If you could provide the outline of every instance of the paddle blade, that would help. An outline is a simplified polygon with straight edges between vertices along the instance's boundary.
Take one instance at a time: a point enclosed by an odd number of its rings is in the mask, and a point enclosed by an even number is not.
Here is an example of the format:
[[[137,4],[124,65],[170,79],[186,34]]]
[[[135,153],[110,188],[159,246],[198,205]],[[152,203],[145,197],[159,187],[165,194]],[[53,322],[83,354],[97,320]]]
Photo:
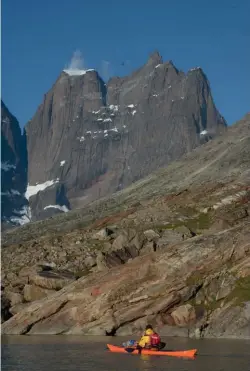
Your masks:
[[[128,348],[124,348],[127,353],[133,353],[136,349],[137,348],[132,348],[126,347]]]

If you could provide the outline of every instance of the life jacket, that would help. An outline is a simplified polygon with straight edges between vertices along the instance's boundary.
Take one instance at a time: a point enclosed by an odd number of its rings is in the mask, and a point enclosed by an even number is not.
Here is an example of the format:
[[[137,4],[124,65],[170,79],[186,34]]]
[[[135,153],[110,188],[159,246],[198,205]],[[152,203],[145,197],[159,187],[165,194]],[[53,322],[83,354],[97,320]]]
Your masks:
[[[143,348],[148,347],[150,347],[151,343],[150,337],[149,335],[146,335],[142,336],[138,343],[139,346]]]
[[[156,333],[152,333],[154,334],[150,335],[150,340],[151,346],[156,346],[160,344],[161,340],[160,336]]]
[[[151,345],[151,337],[150,339],[151,335],[155,332],[151,329],[149,329],[145,331],[144,332],[140,340],[139,341],[139,346],[144,347],[142,348],[146,347],[150,347]]]

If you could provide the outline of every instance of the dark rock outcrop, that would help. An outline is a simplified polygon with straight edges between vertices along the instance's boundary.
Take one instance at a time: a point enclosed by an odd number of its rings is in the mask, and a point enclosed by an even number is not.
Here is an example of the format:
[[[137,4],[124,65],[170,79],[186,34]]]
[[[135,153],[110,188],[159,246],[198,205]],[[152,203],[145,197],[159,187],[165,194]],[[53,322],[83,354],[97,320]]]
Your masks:
[[[18,121],[9,111],[2,100],[1,102],[1,178],[1,220],[3,228],[7,228],[12,225],[19,225],[29,221],[29,212],[28,203],[24,196],[27,184],[27,165],[26,142],[26,136],[25,131],[22,135]]]
[[[59,183],[56,183],[46,188],[44,191],[40,191],[33,196],[29,197],[29,204],[31,208],[32,212],[32,220],[36,221],[37,220],[42,220],[50,217],[57,214],[69,211],[70,205],[68,200],[65,194],[65,188],[63,184]]]

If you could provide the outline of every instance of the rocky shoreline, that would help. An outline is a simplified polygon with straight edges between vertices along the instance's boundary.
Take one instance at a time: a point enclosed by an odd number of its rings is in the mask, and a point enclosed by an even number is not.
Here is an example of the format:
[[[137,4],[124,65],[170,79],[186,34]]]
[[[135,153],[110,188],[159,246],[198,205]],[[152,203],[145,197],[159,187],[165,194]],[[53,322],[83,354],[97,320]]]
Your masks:
[[[143,181],[136,183],[129,188],[84,210],[20,228],[3,234],[2,257],[2,334],[11,335],[27,334],[104,335],[130,335],[140,334],[146,323],[151,322],[163,336],[181,336],[193,338],[227,338],[250,339],[250,209],[249,168],[249,125],[232,128],[232,140],[236,140],[230,151],[225,150],[228,141],[211,143],[184,158],[183,162],[174,164]],[[209,157],[209,166],[204,164],[209,152],[214,158]],[[189,174],[182,178],[189,165]],[[225,162],[230,163],[225,170]]]
[[[5,284],[3,294],[6,311],[3,320],[8,320],[2,324],[2,334],[62,334],[105,335],[130,335],[139,333],[148,321],[154,324],[164,336],[249,338],[250,298],[250,282],[249,278],[250,260],[250,224],[248,212],[244,207],[240,207],[237,214],[240,219],[234,221],[235,225],[219,231],[214,232],[215,225],[211,225],[205,232],[191,230],[185,225],[167,225],[139,231],[134,228],[119,228],[111,225],[92,232],[87,231],[81,239],[73,240],[71,235],[67,238],[75,245],[74,258],[69,247],[66,254],[63,243],[46,251],[46,241],[32,242],[33,250],[26,245],[5,248],[3,254],[3,276]],[[19,267],[15,266],[16,272],[10,270],[16,256],[25,257],[25,248],[28,253],[31,266],[25,266],[19,257]],[[32,265],[33,261],[40,260],[36,254],[40,254],[41,265]],[[44,257],[58,264],[46,264]],[[87,241],[92,244],[90,248],[86,248]],[[246,217],[242,217],[244,209]],[[6,257],[9,261],[9,267],[6,261]]]

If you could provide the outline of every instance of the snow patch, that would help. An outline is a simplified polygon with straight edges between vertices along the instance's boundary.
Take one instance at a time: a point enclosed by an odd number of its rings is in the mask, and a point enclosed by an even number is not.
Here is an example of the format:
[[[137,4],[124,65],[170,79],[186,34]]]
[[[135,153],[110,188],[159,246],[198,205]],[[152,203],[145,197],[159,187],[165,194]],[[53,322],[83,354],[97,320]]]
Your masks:
[[[112,119],[111,118],[107,118],[102,121],[104,122],[112,122]]]
[[[66,205],[49,205],[45,207],[44,206],[44,210],[51,208],[59,209],[60,210],[64,212],[68,212],[69,210]]]
[[[133,111],[132,112],[133,117],[135,115],[137,111],[135,110]]]
[[[9,191],[5,192],[1,192],[1,196],[10,196],[17,195],[21,195],[19,191],[17,190],[12,189]]]
[[[64,165],[66,161],[64,160],[60,162],[60,167],[64,166]]]
[[[103,119],[102,118],[98,118],[97,121],[103,121]]]
[[[202,68],[198,66],[198,67],[192,68],[188,71],[190,72],[191,71],[200,70]]]
[[[118,130],[115,126],[114,128],[110,129],[111,131],[118,132]]]
[[[25,193],[25,197],[28,201],[30,197],[37,194],[40,191],[42,191],[51,186],[59,182],[59,178],[55,179],[57,180],[49,180],[43,183],[32,186],[28,184],[27,189]]]
[[[117,111],[118,111],[118,105],[109,105],[110,110]]]
[[[94,71],[94,69],[89,69],[85,70],[83,69],[79,69],[75,68],[77,69],[64,69],[63,71],[70,76],[79,76],[84,75],[88,72]]]
[[[130,108],[134,108],[136,106],[133,104],[131,104],[126,107]]]
[[[7,162],[1,162],[1,169],[4,171],[9,171],[11,169],[15,169],[16,167],[15,165],[11,164],[10,164]]]
[[[17,190],[11,189],[10,192],[12,195],[21,195],[19,191]]]
[[[153,94],[153,97],[158,97],[160,95],[158,94]]]
[[[96,111],[92,111],[93,114],[97,114],[100,113],[100,110]]]
[[[236,193],[236,194],[228,196],[224,198],[217,203],[213,205],[213,209],[215,210],[223,206],[228,205],[229,205],[243,197],[247,194],[247,191],[240,191]]]
[[[208,134],[208,131],[206,130],[204,130],[200,132],[200,135],[204,135]]]
[[[23,225],[29,223],[31,220],[31,210],[29,206],[24,206],[22,209],[18,210],[14,210],[14,213],[16,213],[20,215],[10,217],[10,221],[19,225]]]
[[[155,68],[159,68],[161,65],[162,64],[157,64],[159,65],[155,66]]]

